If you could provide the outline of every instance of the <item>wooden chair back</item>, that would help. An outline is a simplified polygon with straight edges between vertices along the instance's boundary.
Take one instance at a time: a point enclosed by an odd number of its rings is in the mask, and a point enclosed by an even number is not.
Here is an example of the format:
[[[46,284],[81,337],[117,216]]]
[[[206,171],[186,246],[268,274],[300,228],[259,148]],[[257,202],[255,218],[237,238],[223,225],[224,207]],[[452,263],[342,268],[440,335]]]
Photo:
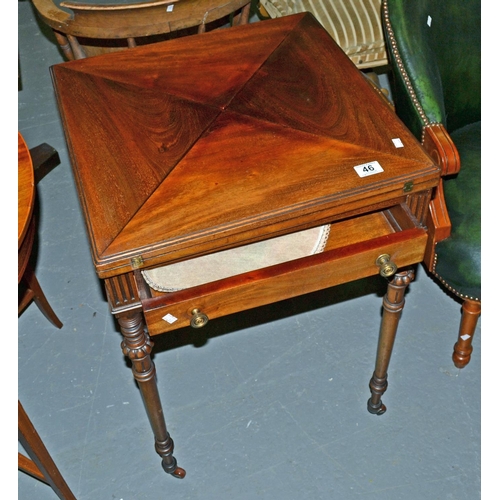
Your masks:
[[[133,47],[138,45],[160,41],[184,34],[200,33],[225,23],[238,24],[246,24],[249,19],[251,0],[154,0],[139,2],[114,4],[109,0],[107,4],[89,3],[78,3],[70,1],[54,2],[54,0],[32,0],[40,18],[53,29],[57,41],[68,60],[78,59]]]

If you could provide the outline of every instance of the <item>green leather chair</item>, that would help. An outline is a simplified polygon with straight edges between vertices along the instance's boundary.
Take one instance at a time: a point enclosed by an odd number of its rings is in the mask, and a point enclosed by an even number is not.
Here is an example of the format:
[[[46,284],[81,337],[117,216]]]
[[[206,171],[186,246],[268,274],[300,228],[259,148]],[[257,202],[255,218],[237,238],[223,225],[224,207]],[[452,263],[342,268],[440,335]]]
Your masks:
[[[431,274],[453,295],[462,300],[462,319],[457,342],[454,347],[453,360],[457,367],[462,368],[469,362],[472,349],[472,340],[481,309],[481,217],[480,182],[481,100],[481,66],[480,61],[481,39],[480,0],[383,0],[382,17],[393,78],[393,96],[396,113],[422,143],[424,147],[442,167],[442,182],[432,197],[427,223],[430,236],[424,263]]]

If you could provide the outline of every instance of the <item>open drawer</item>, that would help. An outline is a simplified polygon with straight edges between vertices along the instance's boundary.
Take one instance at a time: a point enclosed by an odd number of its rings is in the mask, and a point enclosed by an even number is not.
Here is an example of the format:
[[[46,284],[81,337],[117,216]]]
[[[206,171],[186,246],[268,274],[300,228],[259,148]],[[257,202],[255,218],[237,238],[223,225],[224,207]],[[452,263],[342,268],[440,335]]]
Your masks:
[[[151,288],[145,281],[141,272],[134,273],[145,318],[150,336],[187,326],[203,326],[207,320],[263,305],[268,304],[369,276],[383,273],[379,258],[384,255],[399,269],[422,261],[427,240],[426,228],[421,227],[406,205],[402,204],[384,210],[333,223],[330,227],[329,237],[322,252],[275,265],[174,292],[159,292]],[[388,273],[393,274],[395,269]]]

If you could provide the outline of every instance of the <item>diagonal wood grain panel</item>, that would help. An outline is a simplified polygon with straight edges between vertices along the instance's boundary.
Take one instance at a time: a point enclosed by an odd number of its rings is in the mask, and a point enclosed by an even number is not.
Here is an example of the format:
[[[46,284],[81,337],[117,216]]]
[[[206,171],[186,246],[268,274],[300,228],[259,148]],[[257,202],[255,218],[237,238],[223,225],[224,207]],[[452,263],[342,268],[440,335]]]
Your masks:
[[[84,201],[90,222],[98,218],[101,230],[95,234],[94,243],[99,254],[106,249],[187,151],[219,113],[218,109],[185,100],[158,90],[145,88],[138,91],[135,86],[82,73],[76,79],[71,73],[60,67],[59,76],[60,84],[71,85],[72,98],[85,105],[78,106],[78,113],[68,113],[64,115],[67,126],[78,130],[85,140],[74,141],[72,137],[68,137],[79,183],[86,186]],[[117,108],[123,111],[118,114],[114,113]]]
[[[104,253],[102,257],[115,255],[135,249],[139,240],[145,249],[160,245],[178,259],[187,252],[194,254],[193,246],[219,238],[236,237],[244,228],[268,226],[291,217],[298,210],[309,214],[314,222],[318,210],[328,208],[332,216],[343,212],[345,205],[355,200],[361,207],[375,192],[392,192],[399,175],[401,188],[406,180],[416,173],[415,160],[407,160],[387,152],[363,147],[358,145],[285,127],[227,111],[220,115],[135,215]],[[368,177],[360,179],[353,167],[376,159],[384,165],[384,172],[376,177],[376,181]],[[428,170],[431,177],[435,172],[425,163],[421,163],[421,174]]]
[[[295,18],[286,18],[283,23],[277,25],[258,23],[238,27],[239,36],[235,38],[232,33],[232,29],[222,29],[214,33],[207,33],[180,38],[114,53],[112,57],[95,57],[64,63],[64,67],[75,72],[91,74],[97,77],[133,85],[143,89],[153,89],[166,91],[179,97],[224,108],[241,88],[297,24],[299,20]],[[51,70],[57,73],[60,69],[61,65],[56,65]]]
[[[241,244],[330,221],[346,213],[359,213],[404,199],[404,184],[415,180],[423,190],[433,187],[440,173],[418,143],[311,14],[304,13],[53,66],[52,72],[75,176],[91,240],[95,265],[101,276],[130,270],[133,257],[140,256],[145,266],[157,265]],[[377,176],[360,177],[353,168],[358,164],[378,161],[384,169]],[[393,138],[399,138],[405,147],[396,149]]]

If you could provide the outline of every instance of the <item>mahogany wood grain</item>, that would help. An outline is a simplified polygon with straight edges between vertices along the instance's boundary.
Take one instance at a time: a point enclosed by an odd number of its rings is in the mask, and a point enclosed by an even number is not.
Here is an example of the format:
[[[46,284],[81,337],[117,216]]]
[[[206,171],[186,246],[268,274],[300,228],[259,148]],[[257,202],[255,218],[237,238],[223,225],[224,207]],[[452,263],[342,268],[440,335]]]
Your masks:
[[[43,291],[29,262],[33,247],[36,229],[35,221],[33,212],[36,192],[35,185],[35,169],[30,152],[22,136],[18,132],[18,287],[20,291],[18,303],[18,316],[22,313],[29,304],[34,300],[40,310],[45,316],[50,321],[58,328],[62,328],[63,325],[51,307]],[[41,175],[45,175],[55,165],[52,160],[47,170],[42,166]],[[48,157],[43,153],[42,158],[47,161]]]
[[[414,273],[410,267],[423,259],[428,236],[425,224],[428,201],[440,178],[440,169],[379,94],[309,12],[146,46],[54,66],[51,70],[96,271],[104,282],[111,311],[118,320],[124,340],[121,348],[131,361],[155,438],[155,447],[165,471],[178,478],[185,475],[173,455],[173,442],[166,426],[155,377],[151,337],[189,324],[195,308],[212,319],[379,273],[377,258],[386,253],[395,264],[385,300],[376,367],[371,386],[370,412],[382,413],[381,396],[386,388],[387,371],[406,288]],[[139,270],[166,265],[327,223],[331,224],[329,241],[322,253],[173,293],[158,293],[148,287]],[[373,174],[374,165],[381,165],[377,175],[358,175],[358,166]],[[173,327],[162,318],[168,312],[178,318]]]
[[[376,202],[392,207],[403,194],[405,184],[413,181],[415,191],[434,187],[440,172],[388,106],[312,16],[307,13],[134,49],[126,52],[62,64],[52,67],[59,105],[67,132],[78,187],[87,220],[96,267],[101,278],[132,270],[132,259],[139,256],[147,267],[192,256],[194,252],[213,251],[280,234],[294,227],[310,227],[322,220],[333,220],[351,212],[364,212]],[[383,175],[360,178],[352,167],[375,159],[384,167]],[[397,149],[391,139],[399,138],[405,146]],[[210,158],[210,170],[204,167]]]
[[[383,254],[390,254],[400,268],[422,260],[427,235],[424,229],[414,229],[403,233],[397,233],[390,239],[383,237],[373,239],[369,243],[355,244],[336,250],[329,251],[257,271],[177,292],[173,292],[154,299],[146,299],[142,301],[147,324],[150,335],[154,335],[189,325],[193,309],[198,309],[212,319],[259,306],[265,305],[344,283],[350,282],[377,273],[376,259]],[[171,325],[162,318],[168,313],[179,319]]]
[[[19,315],[31,301],[35,300],[39,308],[54,325],[61,329],[62,324],[55,314],[47,301],[34,273],[28,263],[33,245],[35,229],[35,221],[33,215],[35,196],[35,173],[31,155],[22,135],[18,131],[18,285],[21,280],[26,282],[27,288],[20,301],[18,308]],[[59,498],[66,500],[74,500],[75,498],[56,466],[37,432],[20,402],[18,400],[18,422],[19,440],[31,458],[18,453],[18,468],[36,478],[45,482],[51,486]]]
[[[399,269],[422,260],[427,238],[426,230],[411,225],[406,218],[400,221],[405,230],[396,230],[389,220],[393,215],[389,210],[387,215],[381,212],[339,222],[330,226],[331,237],[322,253],[208,284],[176,292],[164,293],[151,291],[152,298],[143,295],[142,300],[146,321],[151,336],[190,325],[193,309],[198,309],[204,312],[210,319],[231,314],[238,311],[264,305],[362,278],[380,272],[375,261],[381,254],[389,254]],[[162,318],[169,313],[178,319],[170,325]],[[393,212],[398,212],[399,217],[406,215],[403,211],[396,208]]]
[[[18,132],[18,249],[20,248],[29,226],[33,214],[35,195],[35,179],[33,166],[29,150],[21,134]]]
[[[429,237],[423,261],[428,269],[433,270],[435,263],[435,251],[436,243],[445,239],[451,235],[451,221],[448,212],[444,195],[443,184],[442,178],[435,189],[428,208],[426,225],[427,225]]]
[[[422,144],[424,148],[435,162],[435,163],[441,167],[441,175],[444,176],[458,173],[460,169],[460,158],[456,147],[443,124],[439,123],[433,123],[423,128],[422,135]]]

